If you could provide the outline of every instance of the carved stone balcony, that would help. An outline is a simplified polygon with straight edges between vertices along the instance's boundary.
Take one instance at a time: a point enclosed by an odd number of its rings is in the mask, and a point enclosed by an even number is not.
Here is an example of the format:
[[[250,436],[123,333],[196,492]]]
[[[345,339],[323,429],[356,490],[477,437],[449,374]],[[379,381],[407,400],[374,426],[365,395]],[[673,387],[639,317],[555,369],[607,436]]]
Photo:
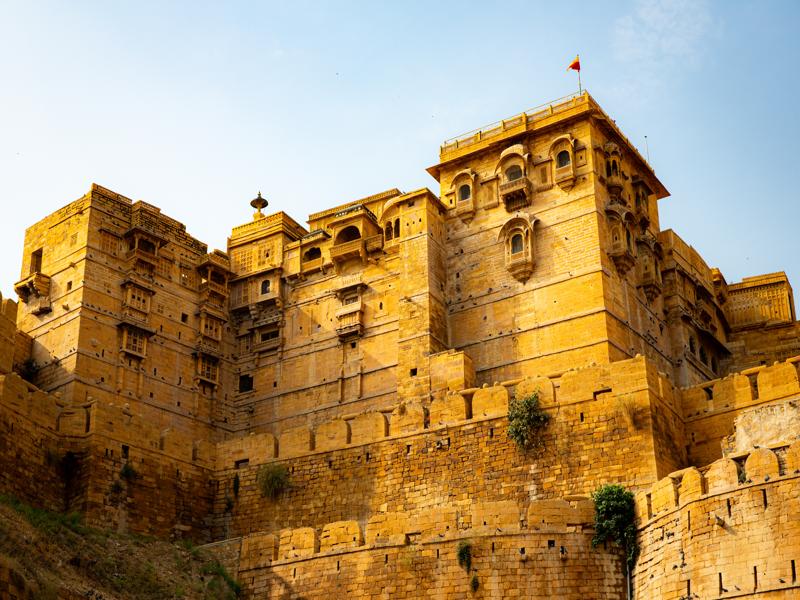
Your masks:
[[[365,243],[364,239],[359,238],[354,240],[334,245],[331,247],[330,252],[331,258],[334,263],[340,263],[353,258],[359,258],[364,259],[366,254]]]
[[[606,186],[610,195],[613,196],[618,196],[621,192],[623,188],[624,184],[623,178],[619,174],[614,174],[606,177]]]
[[[459,200],[456,204],[454,213],[465,222],[469,222],[473,217],[475,213],[475,208],[474,199],[471,195],[470,198],[463,200]]]
[[[648,300],[652,302],[656,298],[661,295],[663,286],[659,277],[651,269],[640,274],[639,278],[638,287],[642,288]]]
[[[324,263],[324,259],[321,257],[315,259],[302,261],[301,269],[304,274],[322,270]]]
[[[504,203],[507,211],[512,212],[531,204],[532,198],[531,185],[529,180],[525,176],[520,178],[500,184],[499,189],[499,193],[500,197]]]
[[[383,234],[378,234],[364,239],[366,252],[370,253],[382,250],[384,242]]]
[[[519,252],[508,257],[506,266],[508,271],[511,273],[514,278],[523,283],[529,279],[533,271],[533,261],[530,255],[526,252]]]
[[[612,245],[608,253],[613,261],[618,272],[623,276],[635,265],[635,257],[631,250],[623,243],[617,243]]]
[[[217,283],[210,280],[207,280],[200,283],[199,290],[201,294],[204,294],[210,292],[218,294],[227,297],[229,292],[227,286],[223,284]]]
[[[256,331],[256,340],[251,348],[255,352],[269,352],[277,350],[281,346],[282,340],[280,336],[268,338],[262,340],[260,334]]]
[[[337,322],[337,334],[341,340],[362,335],[363,331],[363,308],[360,300],[346,305],[336,311]]]
[[[21,301],[29,306],[33,314],[44,314],[51,311],[50,293],[51,281],[51,277],[40,272],[35,272],[15,284],[14,288]]]
[[[122,319],[128,323],[135,324],[140,327],[143,326],[147,326],[148,318],[148,313],[138,308],[123,302],[122,309]]]
[[[216,357],[219,357],[221,353],[220,346],[220,342],[211,338],[201,335],[198,339],[195,345],[195,350],[198,352]]]
[[[126,258],[131,265],[138,261],[146,263],[153,266],[153,268],[157,267],[159,258],[156,253],[148,251],[138,247],[127,251]]]

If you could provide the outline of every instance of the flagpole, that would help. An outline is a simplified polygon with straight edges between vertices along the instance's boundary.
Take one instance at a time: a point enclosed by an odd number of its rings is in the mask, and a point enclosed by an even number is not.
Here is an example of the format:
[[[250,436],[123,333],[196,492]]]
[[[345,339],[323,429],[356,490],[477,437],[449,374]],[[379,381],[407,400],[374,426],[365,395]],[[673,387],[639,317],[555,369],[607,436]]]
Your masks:
[[[579,97],[582,93],[580,70],[578,70],[578,74],[579,92]]]

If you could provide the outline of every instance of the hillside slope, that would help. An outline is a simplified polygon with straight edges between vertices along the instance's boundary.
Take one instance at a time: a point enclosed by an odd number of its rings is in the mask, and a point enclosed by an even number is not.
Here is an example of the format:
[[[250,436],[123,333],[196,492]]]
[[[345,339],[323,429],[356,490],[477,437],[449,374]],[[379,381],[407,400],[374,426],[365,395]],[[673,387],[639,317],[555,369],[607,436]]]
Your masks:
[[[211,599],[236,599],[239,586],[216,561],[188,543],[172,543],[152,538],[97,530],[84,526],[77,515],[63,515],[35,509],[8,497],[0,497],[0,599],[11,598],[46,600]]]

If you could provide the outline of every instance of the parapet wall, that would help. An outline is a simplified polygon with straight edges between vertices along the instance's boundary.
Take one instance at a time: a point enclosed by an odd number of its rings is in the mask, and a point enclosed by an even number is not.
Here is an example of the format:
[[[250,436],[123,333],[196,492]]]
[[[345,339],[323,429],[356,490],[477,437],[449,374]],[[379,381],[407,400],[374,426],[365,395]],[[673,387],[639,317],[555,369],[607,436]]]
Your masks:
[[[798,497],[800,486],[800,441],[787,446],[754,449],[749,454],[720,459],[703,469],[690,468],[671,474],[636,496],[641,553],[634,572],[635,598],[750,597],[793,598],[800,594],[796,571],[800,562],[800,527]]]
[[[236,568],[249,598],[322,598],[338,591],[348,598],[400,598],[434,594],[438,598],[499,598],[514,597],[537,598],[571,597],[582,588],[593,598],[620,598],[625,594],[620,553],[590,546],[594,506],[586,497],[567,500],[534,501],[523,507],[511,501],[476,503],[467,512],[456,506],[441,506],[415,518],[401,513],[378,513],[371,518],[364,529],[357,521],[332,522],[317,529],[309,527],[248,535],[212,549],[223,554],[227,564]],[[469,571],[458,563],[457,548],[468,543],[472,560]],[[473,577],[479,588],[471,591]]]
[[[745,411],[756,407],[800,398],[800,387],[798,371],[800,364],[800,357],[793,357],[784,362],[753,368],[696,386],[681,390],[683,417],[689,449],[689,464],[706,465],[722,456],[722,442],[733,433],[735,420]]]

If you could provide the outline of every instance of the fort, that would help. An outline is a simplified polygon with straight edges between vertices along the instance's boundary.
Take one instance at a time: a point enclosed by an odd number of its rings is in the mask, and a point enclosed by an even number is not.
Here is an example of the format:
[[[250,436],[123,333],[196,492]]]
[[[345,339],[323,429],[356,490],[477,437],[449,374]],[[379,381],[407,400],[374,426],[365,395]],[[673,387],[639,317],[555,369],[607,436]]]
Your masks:
[[[653,170],[593,98],[587,93],[564,98],[445,142],[430,172],[440,192],[389,190],[310,215],[305,228],[284,212],[265,214],[267,203],[259,192],[252,221],[233,227],[226,251],[211,250],[155,206],[99,186],[27,229],[17,302],[4,298],[0,312],[0,490],[46,509],[80,511],[89,524],[200,543],[216,553],[252,598],[511,598],[793,598],[800,594],[800,330],[789,280],[780,271],[731,283],[673,231],[659,227],[658,203],[669,195]],[[620,548],[592,545],[595,509],[590,494],[605,483],[620,483],[635,493],[640,554],[628,582]],[[541,452],[523,453],[508,436],[509,402],[535,392],[550,418]],[[258,479],[268,465],[285,466],[289,485],[274,498],[264,494]],[[463,569],[457,555],[464,542],[471,548],[471,565]]]

